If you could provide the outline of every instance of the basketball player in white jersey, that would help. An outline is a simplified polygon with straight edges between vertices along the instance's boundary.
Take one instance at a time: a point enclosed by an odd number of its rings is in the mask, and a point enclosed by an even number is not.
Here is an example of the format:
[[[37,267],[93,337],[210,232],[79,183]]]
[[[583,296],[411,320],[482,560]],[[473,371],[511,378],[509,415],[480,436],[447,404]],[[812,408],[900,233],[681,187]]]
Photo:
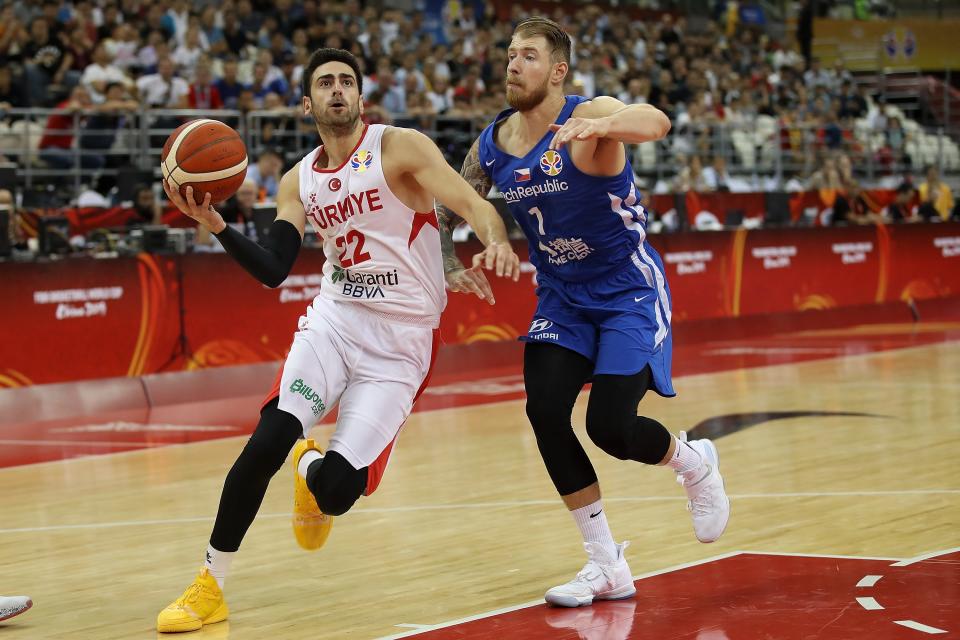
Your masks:
[[[227,618],[228,611],[221,588],[232,560],[261,503],[269,482],[294,447],[295,495],[293,526],[299,545],[314,551],[324,544],[334,517],[347,512],[361,495],[369,495],[377,488],[399,431],[428,380],[437,345],[437,330],[446,295],[434,198],[464,216],[485,246],[472,267],[446,277],[451,290],[470,291],[493,304],[493,295],[480,267],[493,270],[499,275],[519,279],[519,260],[510,248],[502,218],[446,162],[432,140],[414,130],[362,124],[362,76],[354,56],[340,49],[320,49],[313,54],[303,74],[303,113],[314,117],[323,143],[283,176],[277,198],[277,217],[262,247],[225,224],[206,196],[202,205],[194,204],[192,189],[182,198],[175,170],[163,184],[169,198],[186,214],[214,233],[229,254],[262,283],[275,288],[289,275],[308,221],[322,239],[326,258],[321,291],[300,320],[298,330],[274,388],[262,407],[260,422],[226,478],[203,570],[182,596],[158,614],[159,632],[191,631]],[[339,403],[338,424],[325,454],[303,435]]]

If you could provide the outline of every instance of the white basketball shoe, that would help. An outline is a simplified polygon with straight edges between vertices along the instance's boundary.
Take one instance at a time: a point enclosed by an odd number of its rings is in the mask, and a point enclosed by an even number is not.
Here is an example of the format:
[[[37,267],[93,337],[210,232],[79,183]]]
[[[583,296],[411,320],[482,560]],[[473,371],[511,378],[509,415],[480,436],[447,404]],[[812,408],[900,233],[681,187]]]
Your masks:
[[[617,600],[632,597],[636,592],[632,576],[624,557],[624,551],[630,542],[617,544],[617,557],[612,559],[604,547],[587,541],[584,545],[589,560],[575,578],[568,583],[551,588],[545,595],[546,602],[554,606],[567,607],[576,607],[590,605],[595,600]]]
[[[724,531],[729,521],[730,509],[730,501],[725,492],[724,483],[719,471],[719,456],[715,446],[709,439],[700,439],[687,442],[685,431],[680,433],[679,440],[685,442],[700,454],[704,462],[700,468],[686,474],[678,474],[677,480],[684,488],[688,497],[687,509],[691,512],[695,534],[700,542],[709,543],[718,539]]]
[[[0,596],[0,621],[6,620],[25,612],[33,606],[32,600],[26,596]]]

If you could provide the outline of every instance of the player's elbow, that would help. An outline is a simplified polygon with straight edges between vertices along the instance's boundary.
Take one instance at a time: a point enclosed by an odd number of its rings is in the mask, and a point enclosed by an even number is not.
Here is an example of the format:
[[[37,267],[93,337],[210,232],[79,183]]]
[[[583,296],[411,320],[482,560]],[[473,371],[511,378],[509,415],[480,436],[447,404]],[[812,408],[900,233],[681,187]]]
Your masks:
[[[664,138],[668,134],[672,127],[669,117],[661,111],[657,110],[657,116],[652,123],[652,140],[659,140]]]

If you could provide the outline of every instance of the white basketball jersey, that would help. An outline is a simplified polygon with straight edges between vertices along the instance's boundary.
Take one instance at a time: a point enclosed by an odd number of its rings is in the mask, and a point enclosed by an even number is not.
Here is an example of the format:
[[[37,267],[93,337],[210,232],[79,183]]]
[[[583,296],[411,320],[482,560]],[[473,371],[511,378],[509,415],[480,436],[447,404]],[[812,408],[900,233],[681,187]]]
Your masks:
[[[359,303],[384,316],[411,323],[436,327],[446,303],[446,295],[438,226],[435,211],[417,212],[402,203],[389,188],[382,170],[381,139],[388,126],[375,124],[366,127],[357,146],[343,165],[334,169],[318,169],[315,165],[322,146],[314,150],[304,158],[300,166],[300,196],[308,219],[323,241],[323,249],[326,257],[320,296],[339,301]]]

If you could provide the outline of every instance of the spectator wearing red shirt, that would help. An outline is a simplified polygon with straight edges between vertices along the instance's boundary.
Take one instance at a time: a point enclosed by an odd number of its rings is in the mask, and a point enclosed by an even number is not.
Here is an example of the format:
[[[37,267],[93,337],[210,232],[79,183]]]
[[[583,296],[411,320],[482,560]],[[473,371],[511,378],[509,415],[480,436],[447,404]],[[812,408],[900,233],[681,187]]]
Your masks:
[[[205,62],[201,62],[196,66],[194,83],[189,86],[188,103],[190,108],[195,109],[206,109],[217,110],[223,108],[223,102],[220,95],[219,90],[213,83],[213,77],[209,64]]]

